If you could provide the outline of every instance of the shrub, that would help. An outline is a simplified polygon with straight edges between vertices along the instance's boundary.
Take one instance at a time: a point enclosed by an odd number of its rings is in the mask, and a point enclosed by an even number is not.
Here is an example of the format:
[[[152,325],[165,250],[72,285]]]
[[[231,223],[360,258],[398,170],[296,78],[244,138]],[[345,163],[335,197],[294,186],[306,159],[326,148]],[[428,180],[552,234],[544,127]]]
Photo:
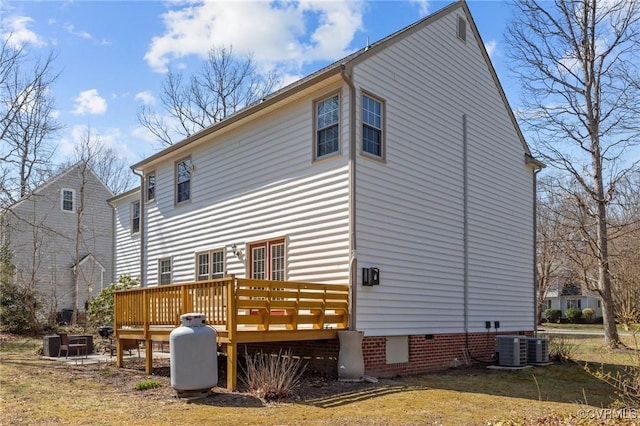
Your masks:
[[[565,311],[565,315],[569,321],[570,322],[574,324],[575,324],[579,323],[582,317],[582,310],[578,308],[569,308]]]
[[[595,313],[594,309],[590,308],[586,308],[582,310],[582,315],[587,323],[591,324],[594,323],[595,319]]]
[[[126,274],[119,277],[118,283],[112,284],[108,287],[102,290],[98,296],[90,301],[87,314],[89,324],[94,326],[107,325],[112,325],[114,322],[114,292],[135,287],[139,285],[139,281],[130,277],[130,275]]]
[[[0,247],[0,322],[2,330],[6,332],[24,334],[37,333],[42,330],[42,326],[37,318],[37,314],[42,308],[42,304],[34,288],[30,286],[22,285],[15,281],[15,267],[12,262],[12,254],[7,245],[5,244]]]
[[[565,363],[572,361],[575,355],[576,349],[576,345],[568,341],[564,335],[551,335],[549,338],[549,359],[554,362]]]
[[[152,379],[148,379],[150,380],[147,380],[136,383],[135,388],[137,390],[144,390],[156,388],[161,386],[161,384],[158,380]]]
[[[242,380],[248,387],[248,391],[265,400],[278,400],[293,396],[296,387],[299,386],[302,375],[306,368],[301,359],[293,357],[290,350],[284,353],[280,350],[278,354],[264,354],[260,352],[252,355],[245,354],[246,364],[246,368],[242,368],[243,375]]]
[[[545,316],[548,321],[556,323],[560,321],[561,315],[561,310],[557,309],[552,309],[550,308],[545,310]]]

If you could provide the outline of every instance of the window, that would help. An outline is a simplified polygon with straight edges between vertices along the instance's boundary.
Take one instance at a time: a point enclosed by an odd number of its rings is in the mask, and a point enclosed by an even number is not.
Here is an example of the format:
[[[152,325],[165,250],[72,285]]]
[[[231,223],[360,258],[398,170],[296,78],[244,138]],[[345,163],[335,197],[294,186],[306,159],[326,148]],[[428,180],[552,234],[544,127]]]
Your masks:
[[[224,251],[221,249],[207,252],[197,253],[196,256],[196,274],[198,282],[211,279],[222,278],[224,277]]]
[[[380,157],[384,156],[383,155],[383,103],[367,95],[362,95],[362,123],[363,127],[362,131],[363,141],[362,148],[364,152]]]
[[[187,158],[178,162],[176,165],[176,204],[182,203],[190,200],[190,190],[192,167],[192,163],[190,158]]]
[[[170,258],[168,259],[159,259],[158,264],[159,273],[158,271],[159,279],[159,285],[171,284],[172,278],[172,263]]]
[[[574,308],[581,309],[581,300],[579,299],[570,299],[568,300],[567,301],[567,309]]]
[[[140,232],[140,203],[141,202],[137,201],[131,204],[131,232],[132,234]]]
[[[249,246],[249,253],[250,277],[254,279],[262,279],[282,281],[286,280],[285,261],[285,243],[283,238],[274,240],[251,244]]]
[[[315,155],[317,159],[339,151],[339,96],[337,95],[316,103],[316,142]]]
[[[63,211],[74,211],[75,191],[70,189],[62,189],[61,198],[61,207]]]
[[[151,201],[155,199],[155,172],[151,172],[153,173],[149,173],[146,177],[146,201]]]

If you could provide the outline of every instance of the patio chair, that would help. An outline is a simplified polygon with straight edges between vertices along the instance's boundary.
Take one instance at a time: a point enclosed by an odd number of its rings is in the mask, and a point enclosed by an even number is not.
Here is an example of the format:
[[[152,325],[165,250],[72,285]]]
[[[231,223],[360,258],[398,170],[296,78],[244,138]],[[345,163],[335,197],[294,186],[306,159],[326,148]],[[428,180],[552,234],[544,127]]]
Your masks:
[[[58,357],[62,356],[61,355],[62,351],[65,351],[65,358],[68,358],[69,352],[70,350],[74,350],[76,354],[80,355],[84,352],[85,359],[88,354],[88,348],[87,337],[79,336],[71,337],[66,333],[57,333],[60,338],[60,349],[59,347]]]

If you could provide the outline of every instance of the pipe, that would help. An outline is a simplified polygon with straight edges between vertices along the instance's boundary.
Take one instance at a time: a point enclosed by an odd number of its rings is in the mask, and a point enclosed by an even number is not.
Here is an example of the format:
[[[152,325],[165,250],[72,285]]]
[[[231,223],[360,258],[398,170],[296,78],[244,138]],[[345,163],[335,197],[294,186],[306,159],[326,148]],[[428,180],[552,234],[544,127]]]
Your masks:
[[[356,231],[356,129],[355,124],[356,118],[356,89],[353,83],[353,67],[351,66],[348,70],[350,74],[347,74],[347,65],[342,63],[341,70],[341,76],[350,88],[349,105],[350,110],[349,115],[350,119],[349,138],[349,265],[350,313],[349,330],[357,330],[356,321],[357,303],[357,254]]]
[[[145,276],[146,278],[144,262],[145,250],[144,251],[145,246],[144,239],[145,235],[144,231],[145,227],[144,210],[145,212],[145,189],[144,174],[137,172],[137,170],[132,167],[132,172],[136,175],[140,177],[140,221],[140,231],[139,229],[140,236],[140,287],[146,287],[145,282]]]
[[[537,326],[539,314],[538,309],[539,304],[537,299],[538,285],[537,278],[538,280],[537,261],[537,175],[543,168],[535,168],[533,171],[533,284],[534,292],[533,290],[534,310],[534,336],[538,336],[538,330]]]
[[[463,151],[462,155],[463,169],[463,250],[463,293],[464,313],[463,311],[465,339],[467,340],[467,350],[468,348],[468,330],[469,326],[468,309],[469,277],[468,269],[469,267],[469,250],[468,235],[469,231],[468,222],[468,152],[467,135],[467,117],[465,113],[462,116],[462,133]]]

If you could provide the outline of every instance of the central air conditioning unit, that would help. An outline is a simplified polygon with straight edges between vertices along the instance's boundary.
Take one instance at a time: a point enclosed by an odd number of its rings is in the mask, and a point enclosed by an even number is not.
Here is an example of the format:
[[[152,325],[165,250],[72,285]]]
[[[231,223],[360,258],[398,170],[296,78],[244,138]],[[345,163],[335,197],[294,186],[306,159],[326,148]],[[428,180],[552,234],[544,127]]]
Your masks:
[[[530,364],[543,364],[549,362],[549,340],[545,338],[527,337],[527,362]]]
[[[498,361],[498,365],[502,366],[519,367],[526,366],[527,362],[527,336],[514,335],[516,336],[496,336],[496,357]]]

